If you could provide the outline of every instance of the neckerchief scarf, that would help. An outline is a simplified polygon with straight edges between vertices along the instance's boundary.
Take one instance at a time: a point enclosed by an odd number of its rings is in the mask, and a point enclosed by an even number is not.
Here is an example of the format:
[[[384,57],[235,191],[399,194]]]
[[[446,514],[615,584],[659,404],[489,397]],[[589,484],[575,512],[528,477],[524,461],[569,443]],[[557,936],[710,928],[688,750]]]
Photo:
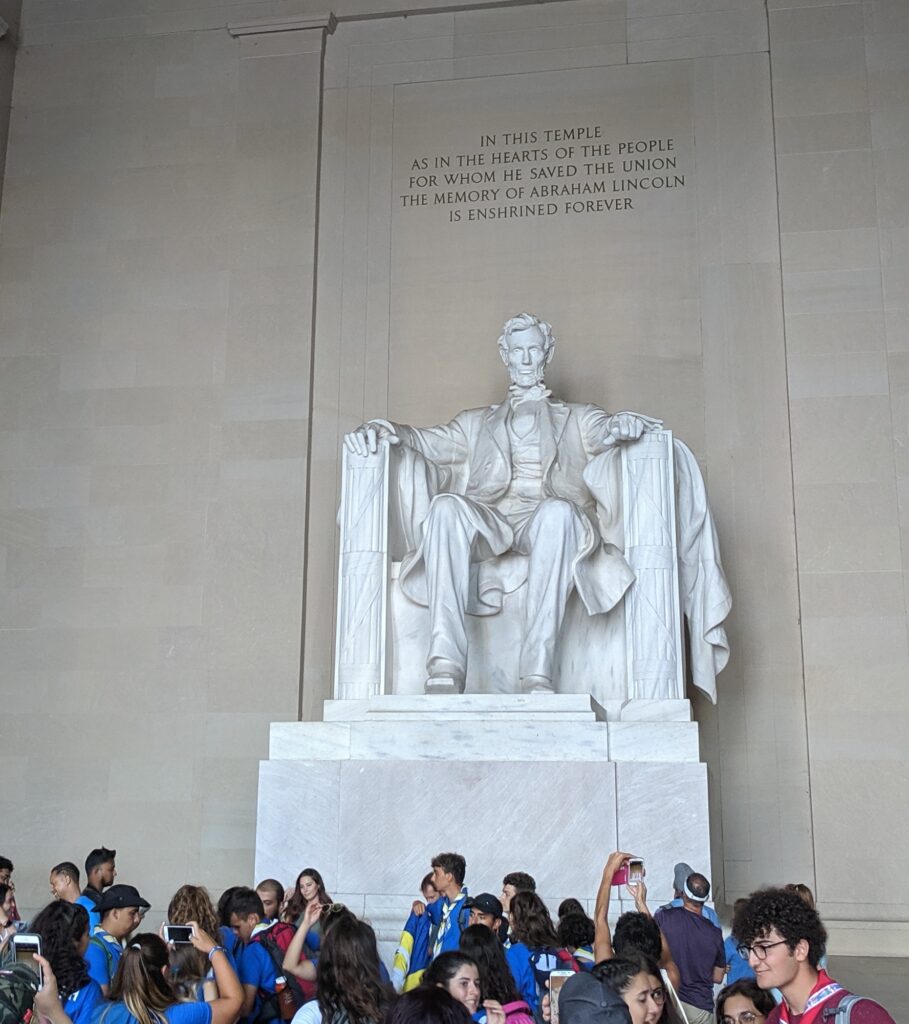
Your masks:
[[[821,1014],[824,1003],[839,992],[843,991],[843,987],[832,980],[824,969],[819,969],[818,974],[818,979],[806,1003],[803,1013],[799,1016],[800,1024],[813,1024]],[[781,1024],[790,1024],[791,1016],[788,1005],[784,999],[780,1008],[780,1018]]]
[[[551,396],[552,392],[544,387],[542,381],[526,389],[514,384],[509,387],[508,398],[512,407],[524,402],[542,401]]]
[[[442,915],[440,923],[433,947],[433,958],[439,955],[444,938],[448,931],[451,925],[451,915],[454,909],[460,905],[462,901],[468,894],[466,886],[463,886],[459,896],[455,901],[448,901],[443,908]]]

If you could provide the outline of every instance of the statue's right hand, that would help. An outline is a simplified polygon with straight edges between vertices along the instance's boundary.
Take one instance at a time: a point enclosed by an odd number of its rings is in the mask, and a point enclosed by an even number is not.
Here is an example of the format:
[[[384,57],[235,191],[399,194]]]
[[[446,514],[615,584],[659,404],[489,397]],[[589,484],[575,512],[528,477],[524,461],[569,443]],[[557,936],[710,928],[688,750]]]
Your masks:
[[[348,452],[352,454],[363,456],[376,452],[379,440],[386,439],[393,444],[400,444],[400,439],[394,432],[390,424],[383,421],[370,421],[363,424],[354,431],[345,435],[344,444]]]

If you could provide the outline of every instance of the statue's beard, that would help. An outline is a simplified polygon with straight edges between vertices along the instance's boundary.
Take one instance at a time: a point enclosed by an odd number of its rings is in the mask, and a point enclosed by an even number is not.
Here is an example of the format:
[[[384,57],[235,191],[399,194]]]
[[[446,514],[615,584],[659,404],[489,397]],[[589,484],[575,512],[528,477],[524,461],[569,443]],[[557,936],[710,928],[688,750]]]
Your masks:
[[[545,371],[545,367],[541,367],[536,372],[524,373],[514,368],[509,367],[509,373],[513,388],[515,387],[527,389],[540,386],[544,383]]]

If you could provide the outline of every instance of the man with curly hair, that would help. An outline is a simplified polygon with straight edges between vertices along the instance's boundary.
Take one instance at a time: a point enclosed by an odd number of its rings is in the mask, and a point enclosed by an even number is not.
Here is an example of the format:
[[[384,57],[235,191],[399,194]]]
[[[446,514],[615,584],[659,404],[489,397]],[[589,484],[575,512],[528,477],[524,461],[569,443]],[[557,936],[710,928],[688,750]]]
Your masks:
[[[827,933],[816,910],[808,905],[797,893],[783,889],[771,888],[755,892],[736,913],[732,929],[741,944],[738,949],[754,970],[758,986],[764,990],[779,989],[784,1001],[769,1014],[766,1024],[835,1024],[894,1024],[893,1018],[884,1008],[872,1000],[854,996],[833,980],[819,965],[827,940]]]

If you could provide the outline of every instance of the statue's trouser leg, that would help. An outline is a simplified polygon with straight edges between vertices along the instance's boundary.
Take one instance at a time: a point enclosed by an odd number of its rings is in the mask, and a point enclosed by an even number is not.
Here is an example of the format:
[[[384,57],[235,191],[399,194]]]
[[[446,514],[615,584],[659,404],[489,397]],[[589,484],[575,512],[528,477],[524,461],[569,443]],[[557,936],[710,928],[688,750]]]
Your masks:
[[[573,587],[572,566],[584,541],[587,527],[584,517],[571,502],[563,499],[549,498],[542,502],[516,538],[516,549],[529,555],[529,566],[525,597],[523,639],[519,665],[519,675],[522,680],[535,676],[552,680],[555,650],[569,595]]]
[[[453,675],[463,680],[466,675],[468,646],[465,621],[470,573],[471,550],[477,531],[460,498],[453,495],[439,495],[434,500],[424,526],[423,551],[430,611],[430,641],[427,668],[430,675]]]

